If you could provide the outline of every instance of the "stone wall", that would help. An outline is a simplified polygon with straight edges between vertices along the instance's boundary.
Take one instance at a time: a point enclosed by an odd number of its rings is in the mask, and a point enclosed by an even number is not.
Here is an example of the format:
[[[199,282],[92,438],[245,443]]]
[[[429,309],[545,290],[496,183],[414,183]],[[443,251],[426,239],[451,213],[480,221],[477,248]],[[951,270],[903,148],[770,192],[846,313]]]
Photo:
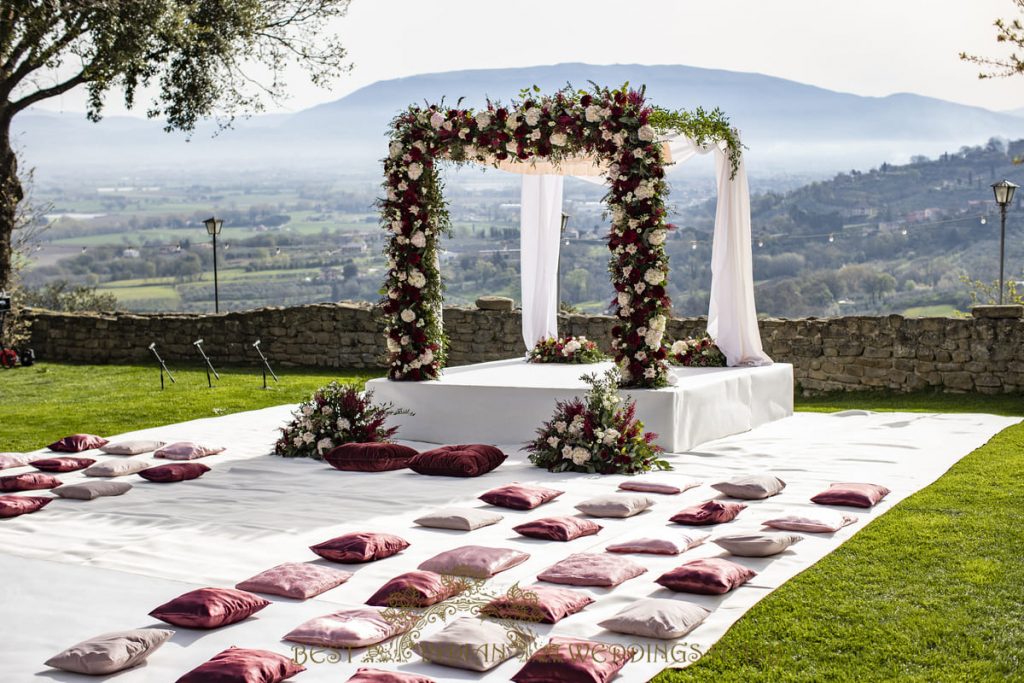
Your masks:
[[[1024,392],[1024,320],[993,318],[906,318],[895,315],[884,317],[854,317],[792,320],[768,319],[759,323],[766,352],[776,360],[794,364],[796,381],[802,393],[879,389],[901,391],[930,389],[989,393]],[[65,314],[38,311],[31,313],[31,343],[40,359],[100,363],[150,362],[149,344],[153,341],[166,360],[195,362],[198,357],[192,342],[201,338],[215,363],[255,363],[258,359],[251,342],[262,339],[261,348],[275,364],[366,368],[382,366],[385,349],[377,311],[366,303],[340,303],[264,309],[216,315],[170,314]],[[521,336],[519,313],[448,307],[443,316],[451,342],[451,364],[456,365],[521,356],[525,349]],[[606,316],[571,315],[560,318],[560,331],[588,336],[608,350],[613,320]],[[701,333],[707,324],[704,318],[671,320],[668,331],[674,339]]]

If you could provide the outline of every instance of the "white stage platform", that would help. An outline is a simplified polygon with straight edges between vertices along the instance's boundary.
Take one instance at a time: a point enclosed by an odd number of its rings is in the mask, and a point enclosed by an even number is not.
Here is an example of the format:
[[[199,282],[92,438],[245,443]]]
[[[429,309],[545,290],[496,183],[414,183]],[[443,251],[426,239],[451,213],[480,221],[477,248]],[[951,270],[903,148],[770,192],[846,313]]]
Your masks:
[[[579,378],[588,373],[603,373],[612,367],[612,362],[584,365],[536,364],[516,359],[447,368],[439,380],[425,382],[395,382],[380,378],[367,383],[377,401],[389,401],[416,414],[396,417],[399,438],[430,443],[521,443],[535,439],[537,428],[553,414],[555,401],[584,395],[589,387]],[[632,389],[620,392],[636,400],[638,416],[648,430],[658,434],[658,444],[673,454],[687,451],[702,443],[740,433],[793,414],[793,370],[790,364],[777,363],[771,366],[727,368],[671,368],[675,385],[658,390]]]

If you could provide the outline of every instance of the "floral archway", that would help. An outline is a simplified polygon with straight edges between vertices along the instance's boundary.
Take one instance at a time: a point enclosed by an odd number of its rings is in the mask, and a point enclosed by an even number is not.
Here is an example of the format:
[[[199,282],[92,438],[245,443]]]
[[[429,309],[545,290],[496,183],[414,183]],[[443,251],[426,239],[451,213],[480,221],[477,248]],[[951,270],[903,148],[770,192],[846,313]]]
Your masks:
[[[383,224],[392,234],[387,250],[388,266],[383,305],[389,357],[389,377],[394,380],[419,381],[437,378],[444,364],[446,343],[441,319],[442,285],[437,255],[438,237],[451,231],[437,162],[495,164],[543,159],[557,166],[585,159],[606,167],[609,189],[605,199],[613,223],[608,240],[611,255],[609,269],[617,297],[613,303],[618,322],[613,331],[613,348],[624,386],[654,388],[667,385],[668,357],[665,330],[672,306],[666,289],[669,261],[663,245],[673,225],[666,223],[664,153],[658,134],[681,133],[701,144],[725,141],[734,172],[739,163],[740,145],[736,134],[720,111],[669,112],[646,105],[644,89],[594,87],[590,92],[566,88],[549,95],[527,90],[508,106],[490,102],[480,111],[440,105],[412,106],[391,121],[389,155],[384,161],[386,197],[379,202]]]

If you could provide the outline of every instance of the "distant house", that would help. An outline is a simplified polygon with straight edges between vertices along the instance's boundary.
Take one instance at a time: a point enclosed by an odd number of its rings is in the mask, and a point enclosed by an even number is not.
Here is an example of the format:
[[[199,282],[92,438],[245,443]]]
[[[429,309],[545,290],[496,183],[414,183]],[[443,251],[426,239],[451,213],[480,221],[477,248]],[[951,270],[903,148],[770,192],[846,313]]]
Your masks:
[[[121,254],[122,258],[136,259],[140,258],[140,250],[133,248],[125,248]]]

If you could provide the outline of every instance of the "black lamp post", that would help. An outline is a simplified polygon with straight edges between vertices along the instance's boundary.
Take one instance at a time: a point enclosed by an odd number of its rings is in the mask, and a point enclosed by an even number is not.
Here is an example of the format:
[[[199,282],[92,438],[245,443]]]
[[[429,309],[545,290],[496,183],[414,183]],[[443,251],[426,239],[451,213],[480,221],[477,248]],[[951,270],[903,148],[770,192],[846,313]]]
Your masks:
[[[1004,269],[1005,247],[1005,229],[1008,205],[1012,202],[1015,191],[1019,186],[1005,179],[991,185],[993,190],[996,202],[1000,208],[1001,218],[1000,251],[999,280],[999,304],[1003,305],[1004,289]]]
[[[217,258],[217,236],[221,231],[223,223],[223,219],[218,219],[212,217],[204,221],[204,224],[208,233],[212,238],[215,293],[215,313],[219,313],[219,300],[218,281]]]

